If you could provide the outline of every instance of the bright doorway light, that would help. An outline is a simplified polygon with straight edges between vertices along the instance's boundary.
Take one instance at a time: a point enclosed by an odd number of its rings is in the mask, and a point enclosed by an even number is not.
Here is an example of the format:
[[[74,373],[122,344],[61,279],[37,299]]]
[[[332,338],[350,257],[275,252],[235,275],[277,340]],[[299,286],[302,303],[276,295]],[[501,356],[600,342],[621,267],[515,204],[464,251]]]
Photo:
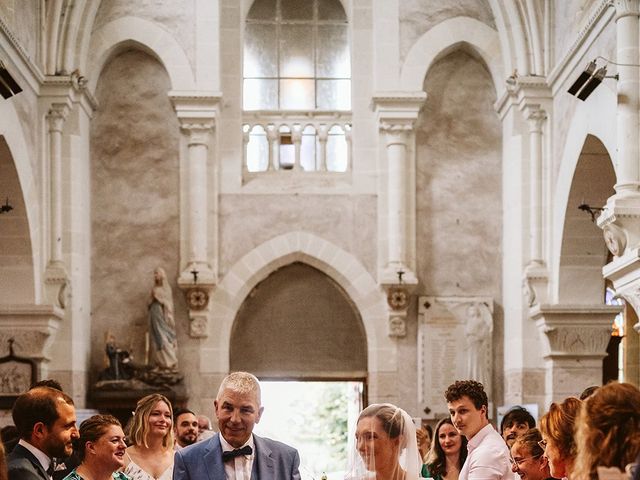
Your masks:
[[[277,381],[269,381],[261,380],[262,404],[265,409],[261,420],[254,430],[256,434],[284,442],[294,447],[299,451],[301,460],[300,469],[302,480],[320,480],[325,474],[328,480],[342,480],[347,469],[347,459],[354,436],[355,422],[362,407],[363,389],[363,382]]]

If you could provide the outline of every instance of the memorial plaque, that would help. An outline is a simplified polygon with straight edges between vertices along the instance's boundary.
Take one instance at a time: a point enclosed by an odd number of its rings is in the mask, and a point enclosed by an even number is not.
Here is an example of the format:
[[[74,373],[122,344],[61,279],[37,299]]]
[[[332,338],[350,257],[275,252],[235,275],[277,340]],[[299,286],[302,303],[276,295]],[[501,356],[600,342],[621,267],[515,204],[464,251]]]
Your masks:
[[[424,296],[419,298],[418,357],[418,401],[421,408],[427,407],[430,411],[427,418],[440,418],[448,414],[444,393],[447,387],[456,380],[469,379],[473,373],[472,365],[479,355],[483,366],[482,371],[489,370],[485,376],[491,378],[491,366],[485,366],[486,358],[490,358],[490,345],[484,348],[480,355],[470,347],[469,318],[478,305],[484,313],[490,314],[493,310],[493,299],[489,297],[434,297]],[[492,329],[492,319],[488,320],[485,315],[486,325],[482,325],[482,329],[487,330],[489,340]],[[488,347],[489,351],[483,351]]]

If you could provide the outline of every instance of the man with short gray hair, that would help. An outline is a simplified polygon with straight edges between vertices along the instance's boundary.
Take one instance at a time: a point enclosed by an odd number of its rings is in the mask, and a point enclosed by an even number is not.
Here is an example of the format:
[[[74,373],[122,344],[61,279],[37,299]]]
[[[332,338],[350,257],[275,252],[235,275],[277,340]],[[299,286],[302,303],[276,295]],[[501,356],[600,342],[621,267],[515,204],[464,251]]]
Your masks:
[[[200,478],[214,480],[300,480],[298,450],[279,442],[252,434],[254,426],[261,420],[262,410],[259,380],[253,375],[246,372],[233,372],[222,381],[214,405],[220,431],[210,439],[193,445],[176,452],[173,474],[173,480],[183,480]]]

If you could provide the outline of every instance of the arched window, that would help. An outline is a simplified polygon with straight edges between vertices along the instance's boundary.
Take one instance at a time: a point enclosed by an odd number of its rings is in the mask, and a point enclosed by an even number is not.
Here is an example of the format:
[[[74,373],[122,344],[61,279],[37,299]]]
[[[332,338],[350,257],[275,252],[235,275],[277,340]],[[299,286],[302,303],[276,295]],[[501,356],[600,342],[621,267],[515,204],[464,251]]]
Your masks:
[[[347,17],[339,0],[256,0],[248,11],[244,35],[243,78],[243,110],[338,111],[351,109],[351,69]]]

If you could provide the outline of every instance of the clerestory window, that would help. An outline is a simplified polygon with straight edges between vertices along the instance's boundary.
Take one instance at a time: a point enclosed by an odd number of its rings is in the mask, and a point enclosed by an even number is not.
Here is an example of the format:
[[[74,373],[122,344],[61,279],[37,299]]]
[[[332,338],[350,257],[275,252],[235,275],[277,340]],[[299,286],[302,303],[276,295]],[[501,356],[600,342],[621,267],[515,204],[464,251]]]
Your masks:
[[[351,119],[351,69],[348,21],[340,0],[255,0],[247,15],[244,36],[243,71],[243,94],[245,153],[245,168],[248,173],[272,170],[290,170],[344,172],[349,171]]]
[[[243,110],[351,110],[351,72],[347,17],[339,0],[256,0],[249,11],[246,21],[243,63]]]

